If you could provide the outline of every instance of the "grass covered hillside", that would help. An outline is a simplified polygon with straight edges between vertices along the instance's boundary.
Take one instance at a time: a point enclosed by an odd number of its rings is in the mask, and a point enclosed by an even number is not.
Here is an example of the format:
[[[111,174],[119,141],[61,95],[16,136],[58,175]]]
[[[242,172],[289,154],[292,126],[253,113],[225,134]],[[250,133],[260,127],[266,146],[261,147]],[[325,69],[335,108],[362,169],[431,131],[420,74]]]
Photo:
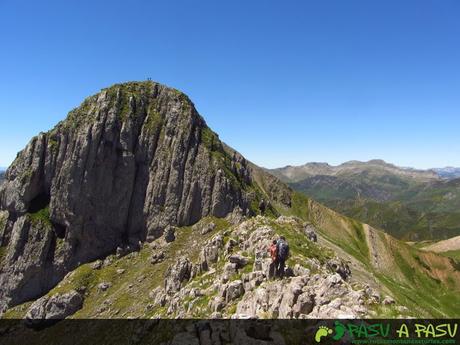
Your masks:
[[[379,201],[362,198],[348,200],[338,199],[322,200],[325,204],[334,209],[351,217],[384,229],[389,233],[399,238],[418,241],[423,240],[444,239],[460,235],[460,179],[448,181],[439,181],[425,185],[410,188],[391,201]],[[304,193],[316,194],[310,190]]]
[[[303,210],[304,214],[317,227],[327,243],[347,257],[351,262],[356,264],[355,272],[362,273],[364,278],[368,272],[380,284],[389,289],[397,300],[414,312],[416,316],[429,315],[436,317],[457,315],[460,308],[460,264],[458,260],[427,251],[417,249],[377,229],[344,216],[312,200],[305,201],[302,196],[298,196],[297,201],[300,205],[306,204],[307,208]]]

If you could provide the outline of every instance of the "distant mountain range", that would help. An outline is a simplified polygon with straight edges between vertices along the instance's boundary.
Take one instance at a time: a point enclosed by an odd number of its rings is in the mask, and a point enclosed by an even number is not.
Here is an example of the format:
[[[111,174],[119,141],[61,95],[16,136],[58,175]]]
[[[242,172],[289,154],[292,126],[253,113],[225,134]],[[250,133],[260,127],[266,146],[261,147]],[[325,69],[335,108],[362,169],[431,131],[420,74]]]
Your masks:
[[[455,236],[460,234],[460,179],[455,175],[460,169],[450,168],[423,170],[399,167],[380,160],[372,160],[367,162],[353,161],[347,162],[338,166],[332,166],[326,163],[310,163],[300,166],[289,166],[282,168],[270,170],[270,172],[288,184],[293,188],[315,199],[340,212],[374,226],[382,228],[394,236],[409,240],[425,240],[442,239]]]
[[[435,168],[431,170],[434,170],[441,178],[450,179],[460,178],[460,168],[450,167],[447,167],[443,168]]]
[[[379,174],[383,172],[414,178],[417,180],[450,179],[460,178],[460,168],[453,167],[435,168],[423,170],[409,167],[400,167],[390,163],[385,162],[384,160],[375,159],[365,162],[354,160],[346,162],[337,166],[333,166],[322,162],[312,162],[299,166],[287,166],[280,168],[270,170],[272,174],[287,182],[297,182],[311,176],[324,175],[329,175],[329,176],[345,174],[349,173],[354,174],[358,172],[368,171],[371,169]]]

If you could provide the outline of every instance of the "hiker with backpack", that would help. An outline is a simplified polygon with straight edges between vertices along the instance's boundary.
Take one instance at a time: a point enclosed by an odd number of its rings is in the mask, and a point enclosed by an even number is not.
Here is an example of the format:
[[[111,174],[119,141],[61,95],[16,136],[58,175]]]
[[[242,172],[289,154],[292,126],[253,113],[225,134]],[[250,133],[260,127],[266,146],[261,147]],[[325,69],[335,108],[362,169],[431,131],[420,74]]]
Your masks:
[[[277,273],[278,257],[277,242],[278,241],[274,239],[268,250],[270,254],[272,261],[269,267],[269,277],[276,277]]]
[[[285,270],[285,263],[289,256],[289,246],[284,236],[280,236],[279,240],[278,240],[276,245],[277,249],[276,272],[278,276],[282,278],[284,276]]]

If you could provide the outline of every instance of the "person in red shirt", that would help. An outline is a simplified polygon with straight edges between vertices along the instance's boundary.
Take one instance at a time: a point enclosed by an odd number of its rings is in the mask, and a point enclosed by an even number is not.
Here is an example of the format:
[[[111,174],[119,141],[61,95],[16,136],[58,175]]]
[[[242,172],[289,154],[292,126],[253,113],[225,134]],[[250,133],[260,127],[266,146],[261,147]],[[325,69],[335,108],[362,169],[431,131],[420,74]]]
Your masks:
[[[270,244],[269,250],[272,261],[269,268],[269,277],[276,277],[277,273],[278,259],[278,254],[277,241],[275,240],[274,239],[271,245]]]

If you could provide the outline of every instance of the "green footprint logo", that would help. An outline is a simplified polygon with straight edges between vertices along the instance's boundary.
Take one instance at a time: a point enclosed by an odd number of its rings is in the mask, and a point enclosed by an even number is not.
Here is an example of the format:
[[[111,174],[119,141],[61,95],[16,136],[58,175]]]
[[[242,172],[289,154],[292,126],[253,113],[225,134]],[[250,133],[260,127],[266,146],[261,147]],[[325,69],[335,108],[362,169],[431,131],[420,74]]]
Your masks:
[[[325,326],[319,326],[319,327],[315,335],[315,341],[318,343],[320,343],[322,338],[331,334],[332,334],[333,330]]]
[[[338,321],[336,321],[335,324],[335,334],[332,339],[335,340],[339,340],[344,336],[345,332],[345,326],[341,323]]]

